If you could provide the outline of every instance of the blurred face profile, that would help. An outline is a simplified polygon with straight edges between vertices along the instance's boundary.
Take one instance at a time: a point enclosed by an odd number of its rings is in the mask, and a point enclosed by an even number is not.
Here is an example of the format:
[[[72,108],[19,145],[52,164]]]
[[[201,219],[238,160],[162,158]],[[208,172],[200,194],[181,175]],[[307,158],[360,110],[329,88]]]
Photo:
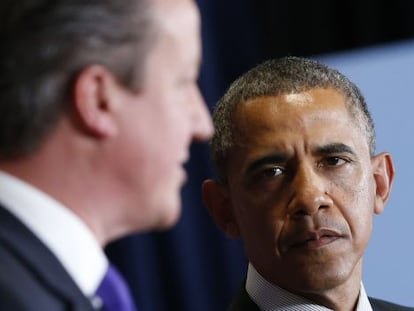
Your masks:
[[[181,209],[180,189],[186,180],[186,175],[183,165],[189,158],[189,147],[192,141],[209,139],[213,131],[209,114],[198,88],[197,81],[201,59],[200,17],[195,3],[190,0],[153,0],[153,17],[157,25],[156,41],[149,53],[144,74],[144,83],[139,92],[134,94],[126,89],[122,105],[129,105],[122,123],[124,125],[122,143],[123,155],[119,156],[117,161],[121,161],[124,182],[129,188],[130,201],[129,220],[133,226],[138,225],[140,229],[167,228],[175,224],[179,217]]]

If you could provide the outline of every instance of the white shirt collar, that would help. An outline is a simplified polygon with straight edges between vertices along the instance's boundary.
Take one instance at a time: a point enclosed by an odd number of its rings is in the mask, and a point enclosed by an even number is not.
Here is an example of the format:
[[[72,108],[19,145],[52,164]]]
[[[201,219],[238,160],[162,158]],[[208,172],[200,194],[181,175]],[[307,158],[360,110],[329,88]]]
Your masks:
[[[246,284],[246,290],[251,298],[259,307],[263,311],[295,311],[299,310],[306,311],[332,311],[332,310],[314,303],[304,298],[291,293],[269,282],[262,277],[249,262]],[[363,284],[361,283],[360,293],[356,311],[373,311],[371,306],[364,288]]]
[[[0,201],[4,207],[14,215],[32,231],[51,251],[55,255],[72,278],[84,294],[85,296],[90,297],[94,294],[107,269],[108,263],[107,259],[101,247],[90,230],[76,214],[43,192],[23,181],[11,175],[0,171]]]

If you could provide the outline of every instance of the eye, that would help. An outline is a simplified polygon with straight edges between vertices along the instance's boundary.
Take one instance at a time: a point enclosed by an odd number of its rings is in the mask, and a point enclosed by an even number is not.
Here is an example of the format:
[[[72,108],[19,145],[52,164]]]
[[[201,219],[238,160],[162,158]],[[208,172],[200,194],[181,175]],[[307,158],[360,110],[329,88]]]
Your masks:
[[[328,157],[326,158],[325,158],[320,162],[318,166],[340,166],[345,164],[351,161],[348,160],[340,157]]]
[[[277,167],[271,167],[266,169],[262,171],[263,176],[268,177],[275,177],[283,175],[284,171],[285,170],[281,167],[275,166]]]

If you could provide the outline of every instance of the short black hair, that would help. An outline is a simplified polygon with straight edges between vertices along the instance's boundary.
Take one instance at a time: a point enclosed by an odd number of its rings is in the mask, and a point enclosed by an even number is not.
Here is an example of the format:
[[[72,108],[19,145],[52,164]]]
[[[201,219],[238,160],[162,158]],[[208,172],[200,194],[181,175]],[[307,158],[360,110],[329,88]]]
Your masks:
[[[225,175],[229,151],[235,143],[233,135],[234,113],[239,105],[249,100],[262,97],[293,93],[298,93],[317,88],[334,89],[343,94],[346,98],[351,115],[361,122],[361,126],[366,134],[367,140],[371,155],[375,153],[375,132],[372,118],[362,94],[358,87],[340,72],[315,60],[292,56],[265,61],[247,72],[234,81],[224,95],[218,102],[213,113],[213,120],[215,128],[215,132],[211,142],[211,157],[219,180],[226,181]]]

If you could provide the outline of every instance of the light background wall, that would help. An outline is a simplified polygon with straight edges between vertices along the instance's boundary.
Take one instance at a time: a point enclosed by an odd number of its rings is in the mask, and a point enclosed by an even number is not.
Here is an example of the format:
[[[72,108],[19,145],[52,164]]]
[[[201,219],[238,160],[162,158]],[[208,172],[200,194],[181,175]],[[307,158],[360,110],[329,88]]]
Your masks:
[[[390,200],[383,214],[376,216],[374,224],[374,232],[365,257],[363,278],[365,287],[370,296],[377,297],[407,305],[414,306],[414,154],[414,41],[407,41],[401,43],[368,48],[339,54],[324,55],[316,58],[329,65],[340,70],[359,86],[366,99],[372,113],[376,127],[377,139],[377,152],[386,151],[390,152],[393,156],[396,172],[396,176]]]

